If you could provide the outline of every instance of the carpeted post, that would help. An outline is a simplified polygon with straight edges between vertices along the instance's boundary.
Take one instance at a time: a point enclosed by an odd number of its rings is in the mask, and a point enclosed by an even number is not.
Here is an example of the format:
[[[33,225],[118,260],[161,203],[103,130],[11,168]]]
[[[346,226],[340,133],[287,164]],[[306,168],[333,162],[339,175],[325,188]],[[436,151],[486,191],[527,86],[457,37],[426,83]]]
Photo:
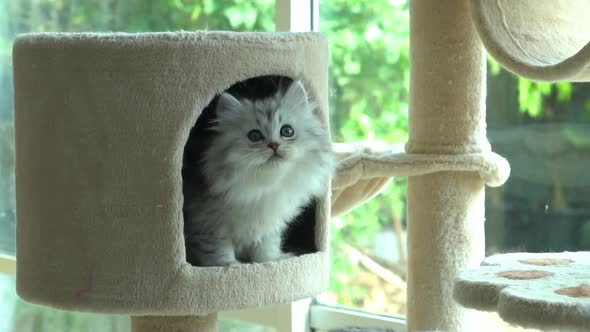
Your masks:
[[[490,147],[485,135],[485,53],[470,20],[467,0],[422,0],[410,2],[411,28],[411,67],[410,138],[406,147],[407,153],[444,154],[453,155],[489,151]],[[466,323],[469,317],[467,311],[454,302],[452,295],[454,279],[457,273],[469,267],[478,265],[484,257],[484,183],[479,175],[473,172],[442,172],[429,175],[409,177],[408,185],[408,331],[430,330],[455,331],[471,331]]]

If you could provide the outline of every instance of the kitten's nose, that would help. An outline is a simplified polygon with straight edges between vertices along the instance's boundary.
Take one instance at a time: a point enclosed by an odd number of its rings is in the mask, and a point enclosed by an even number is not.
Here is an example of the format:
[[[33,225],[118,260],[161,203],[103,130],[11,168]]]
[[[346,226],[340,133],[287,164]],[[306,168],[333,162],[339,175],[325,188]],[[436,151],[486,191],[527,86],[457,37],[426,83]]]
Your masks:
[[[276,152],[277,148],[278,148],[279,144],[274,142],[272,142],[268,144],[268,148],[269,146],[272,150]]]

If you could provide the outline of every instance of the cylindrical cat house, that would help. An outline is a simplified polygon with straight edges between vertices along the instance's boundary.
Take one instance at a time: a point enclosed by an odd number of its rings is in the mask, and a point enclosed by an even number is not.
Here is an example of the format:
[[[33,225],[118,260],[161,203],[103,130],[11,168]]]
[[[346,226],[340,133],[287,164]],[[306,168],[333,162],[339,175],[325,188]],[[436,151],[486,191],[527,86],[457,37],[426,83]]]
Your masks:
[[[220,92],[243,80],[266,75],[275,75],[302,80],[308,92],[319,105],[319,114],[327,126],[327,41],[317,33],[253,33],[184,32],[180,33],[110,34],[33,34],[19,36],[14,45],[17,216],[17,291],[27,301],[69,310],[140,315],[204,315],[218,311],[289,302],[319,293],[328,286],[327,228],[330,214],[327,194],[306,214],[312,218],[312,232],[306,233],[314,247],[311,253],[273,262],[225,267],[197,267],[187,264],[183,234],[183,205],[182,174],[183,154],[190,132],[203,110]]]

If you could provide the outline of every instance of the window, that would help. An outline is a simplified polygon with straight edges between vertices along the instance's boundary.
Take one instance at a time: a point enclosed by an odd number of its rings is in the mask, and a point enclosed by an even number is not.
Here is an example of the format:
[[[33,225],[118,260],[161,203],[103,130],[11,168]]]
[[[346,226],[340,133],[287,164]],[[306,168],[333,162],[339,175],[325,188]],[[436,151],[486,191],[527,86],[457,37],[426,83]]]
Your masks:
[[[331,61],[330,72],[330,99],[333,140],[337,142],[378,141],[390,145],[397,145],[396,149],[403,151],[403,145],[408,138],[409,68],[409,9],[406,1],[379,0],[375,1],[321,1],[319,5],[319,26],[330,42]],[[317,298],[320,303],[344,306],[374,313],[404,317],[406,308],[405,219],[405,178],[399,178],[392,183],[389,188],[371,201],[344,216],[334,219],[332,225],[332,268],[330,290]]]
[[[487,116],[488,136],[494,150],[509,161],[512,169],[510,178],[503,187],[486,189],[486,255],[509,252],[541,252],[586,251],[590,249],[590,178],[587,173],[590,166],[590,84],[572,83],[534,83],[501,70],[493,60],[488,60],[488,81]],[[488,315],[490,331],[534,331],[510,327],[494,315]]]
[[[500,252],[515,251],[545,252],[550,251],[584,251],[590,249],[590,178],[587,174],[590,164],[590,85],[578,83],[533,83],[498,69],[497,65],[490,61],[488,84],[488,135],[495,150],[510,161],[512,169],[511,177],[503,187],[491,189],[486,193],[486,213],[488,221],[486,229],[486,247],[489,254]]]

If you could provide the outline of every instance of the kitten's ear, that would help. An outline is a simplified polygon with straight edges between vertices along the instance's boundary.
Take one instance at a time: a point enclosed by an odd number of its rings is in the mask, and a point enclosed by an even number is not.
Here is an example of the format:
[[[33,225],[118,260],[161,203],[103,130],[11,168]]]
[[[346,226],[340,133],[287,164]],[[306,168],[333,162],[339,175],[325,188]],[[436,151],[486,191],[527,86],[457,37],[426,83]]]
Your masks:
[[[307,106],[309,103],[307,93],[303,84],[301,80],[297,80],[292,82],[288,89],[286,91],[283,98],[283,102],[285,106],[291,106],[297,108]]]
[[[225,112],[230,112],[239,111],[239,110],[242,106],[242,105],[239,100],[238,100],[230,94],[226,92],[223,92],[219,97],[216,110],[218,114]]]

